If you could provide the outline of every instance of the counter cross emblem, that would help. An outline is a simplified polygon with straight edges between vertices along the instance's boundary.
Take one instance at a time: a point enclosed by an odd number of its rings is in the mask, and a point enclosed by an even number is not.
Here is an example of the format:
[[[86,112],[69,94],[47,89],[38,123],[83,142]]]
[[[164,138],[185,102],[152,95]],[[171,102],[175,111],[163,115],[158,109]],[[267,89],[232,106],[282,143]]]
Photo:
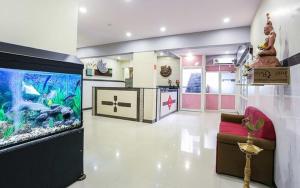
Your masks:
[[[117,112],[118,108],[116,107],[131,107],[131,103],[118,102],[118,97],[116,96],[114,96],[114,100],[112,101],[102,101],[102,105],[104,105],[113,106],[114,108],[114,112]]]
[[[167,101],[165,102],[163,102],[163,106],[168,106],[169,110],[170,110],[173,104],[176,103],[176,100],[173,100],[171,96],[169,94],[169,97]]]

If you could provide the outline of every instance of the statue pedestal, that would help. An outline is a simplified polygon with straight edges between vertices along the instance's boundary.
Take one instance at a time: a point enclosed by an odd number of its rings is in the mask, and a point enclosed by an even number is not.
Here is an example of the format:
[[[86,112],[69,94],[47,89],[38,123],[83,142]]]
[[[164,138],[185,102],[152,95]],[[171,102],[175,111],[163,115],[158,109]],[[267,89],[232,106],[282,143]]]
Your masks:
[[[288,85],[290,82],[290,71],[289,67],[274,67],[270,68],[266,67],[267,68],[253,68],[248,75],[249,83],[255,85]]]

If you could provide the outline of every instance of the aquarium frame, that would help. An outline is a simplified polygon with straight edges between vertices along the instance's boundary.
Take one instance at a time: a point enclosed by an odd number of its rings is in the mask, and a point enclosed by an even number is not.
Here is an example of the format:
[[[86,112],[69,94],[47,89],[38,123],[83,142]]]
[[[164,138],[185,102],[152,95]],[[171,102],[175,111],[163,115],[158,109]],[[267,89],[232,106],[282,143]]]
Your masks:
[[[3,68],[34,71],[53,72],[58,73],[75,74],[79,74],[83,77],[82,69],[83,71],[83,66],[82,64],[66,62],[56,60],[46,59],[39,58],[35,57],[26,56],[0,52],[0,67]]]
[[[0,147],[0,150],[11,147],[28,142],[51,136],[65,132],[83,127],[83,111],[82,107],[83,99],[83,64],[79,61],[80,62],[75,61],[71,62],[65,62],[61,60],[46,59],[42,58],[24,55],[20,55],[8,52],[0,51],[0,69],[1,68],[20,70],[37,71],[55,73],[72,74],[81,75],[81,121],[80,126],[74,127],[45,135],[43,135],[27,140],[21,141],[17,143],[8,144],[8,145]],[[51,54],[57,54],[54,52],[48,52]],[[0,44],[0,49],[1,51],[1,42]],[[38,49],[35,50],[39,51]],[[44,52],[46,51],[41,50]]]
[[[0,164],[3,169],[0,173],[0,187],[29,187],[33,188],[46,187],[65,187],[79,180],[81,181],[85,179],[83,164],[84,140],[83,115],[82,108],[83,97],[81,93],[81,122],[80,126],[75,127],[54,133],[52,133],[16,143],[7,145],[0,148]],[[83,91],[83,65],[77,57],[70,55],[11,44],[0,42],[0,68],[34,71],[50,72],[57,73],[76,74],[81,75],[81,91]]]

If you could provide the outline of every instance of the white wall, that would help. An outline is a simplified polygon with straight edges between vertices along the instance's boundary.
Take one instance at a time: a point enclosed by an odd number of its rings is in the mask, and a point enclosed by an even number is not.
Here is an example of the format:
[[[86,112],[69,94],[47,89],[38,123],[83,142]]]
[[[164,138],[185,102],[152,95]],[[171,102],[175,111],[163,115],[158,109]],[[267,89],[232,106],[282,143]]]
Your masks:
[[[1,0],[0,4],[0,21],[1,25],[0,34],[0,41],[30,47],[52,51],[74,55],[76,54],[77,40],[77,31],[78,9],[78,0]]]
[[[150,52],[146,52],[134,53],[133,56],[132,67],[133,65],[133,87],[142,88],[151,88],[149,89],[145,89],[144,92],[144,119],[148,120],[152,120],[151,121],[155,119],[156,105],[156,90],[152,88],[156,88],[157,84],[157,70],[155,70],[155,66],[157,66],[157,57],[156,52],[152,51]]]
[[[133,87],[145,87],[152,88],[156,87],[157,82],[156,75],[156,71],[154,68],[157,64],[157,56],[156,54],[153,50],[152,52],[148,52],[134,53],[133,56],[133,63],[132,61],[133,69]]]
[[[277,138],[275,157],[275,182],[278,188],[296,188],[300,187],[300,167],[299,163],[300,159],[300,107],[299,109],[300,103],[300,75],[300,65],[291,66],[291,82],[290,86],[271,86],[257,87],[257,92],[249,96],[248,104],[259,107],[264,112],[271,118],[274,124]],[[251,33],[251,40],[254,46],[255,46],[264,41],[263,28],[266,22],[265,14],[270,11],[277,38],[276,46],[278,53],[278,58],[281,60],[294,55],[300,52],[300,40],[299,36],[300,26],[300,9],[299,0],[264,0],[261,5],[253,22]]]
[[[169,79],[172,80],[172,83],[175,84],[176,80],[180,80],[180,59],[175,58],[171,57],[158,57],[157,66],[157,86],[167,86],[169,85],[168,82]],[[169,77],[165,78],[166,77],[161,76],[160,72],[161,70],[161,66],[166,66],[164,65],[170,66],[172,69],[172,73]]]

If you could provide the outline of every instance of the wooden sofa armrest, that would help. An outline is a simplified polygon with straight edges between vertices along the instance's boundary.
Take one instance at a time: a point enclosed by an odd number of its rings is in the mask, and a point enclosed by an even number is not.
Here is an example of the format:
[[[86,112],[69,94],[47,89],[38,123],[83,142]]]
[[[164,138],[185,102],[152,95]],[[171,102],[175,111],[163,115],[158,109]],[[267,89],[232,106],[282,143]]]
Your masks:
[[[237,123],[241,124],[243,119],[244,119],[244,115],[228,114],[222,113],[221,116],[221,121],[236,123]]]
[[[218,133],[217,138],[217,142],[233,145],[237,145],[238,142],[243,143],[244,143],[247,141],[247,137],[237,136],[236,135],[224,134]],[[258,138],[254,138],[253,141],[256,146],[260,147],[265,150],[275,150],[276,146],[276,142],[274,141],[263,139]]]

